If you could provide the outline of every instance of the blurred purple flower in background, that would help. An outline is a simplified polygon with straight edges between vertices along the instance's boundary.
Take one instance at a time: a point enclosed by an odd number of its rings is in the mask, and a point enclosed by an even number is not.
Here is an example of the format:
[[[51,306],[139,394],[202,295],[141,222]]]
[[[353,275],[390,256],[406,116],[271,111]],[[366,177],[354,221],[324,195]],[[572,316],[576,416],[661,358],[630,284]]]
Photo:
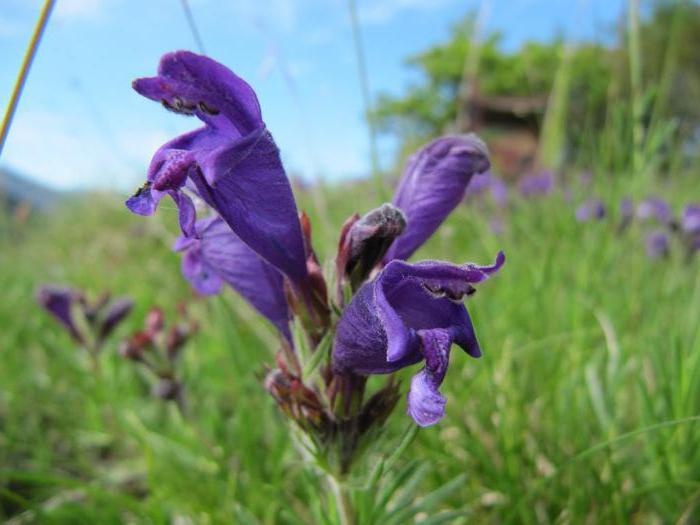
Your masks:
[[[467,309],[462,303],[464,297],[472,294],[475,290],[472,285],[483,281],[498,270],[506,259],[500,252],[493,266],[481,267],[470,264],[460,266],[438,261],[425,261],[412,265],[398,260],[391,261],[374,280],[364,285],[355,296],[339,321],[332,358],[333,369],[340,374],[370,375],[391,373],[420,361],[425,361],[425,367],[413,377],[408,397],[408,412],[420,426],[435,425],[443,416],[446,401],[438,389],[447,371],[450,347],[454,342],[473,357],[479,357],[481,353]]]
[[[466,188],[465,194],[465,198],[470,199],[483,196],[491,187],[493,175],[489,172],[485,172],[472,177]]]
[[[36,295],[38,303],[62,325],[76,342],[81,343],[85,342],[83,336],[78,329],[74,315],[74,308],[77,308],[81,301],[82,295],[79,291],[66,287],[60,287],[51,285],[47,285],[39,288]]]
[[[689,204],[684,209],[681,217],[680,230],[689,257],[700,251],[700,204]]]
[[[505,208],[508,205],[509,193],[507,184],[500,178],[492,175],[491,182],[490,191],[491,197],[498,207]]]
[[[668,234],[662,230],[654,230],[646,235],[645,242],[646,252],[649,257],[654,259],[663,257],[667,257],[670,253],[670,243]]]
[[[578,222],[599,221],[606,217],[606,211],[604,203],[599,199],[595,198],[591,198],[579,206],[576,211],[575,215]]]
[[[692,235],[695,234],[700,234],[700,204],[689,204],[684,208],[681,220],[681,230],[686,234]]]
[[[661,224],[667,224],[671,222],[673,218],[673,214],[671,208],[667,202],[660,198],[656,197],[648,197],[638,205],[636,212],[637,218],[643,221],[654,220]]]
[[[634,204],[631,198],[625,196],[620,203],[619,211],[619,215],[618,232],[622,232],[628,228],[632,222],[634,217]]]
[[[546,170],[539,173],[528,175],[521,178],[518,183],[518,190],[523,197],[543,196],[549,194],[553,190],[554,184],[554,172]]]
[[[594,176],[592,171],[588,170],[584,170],[579,173],[578,180],[579,184],[584,187],[590,186],[593,181]]]
[[[395,259],[408,259],[437,229],[464,197],[466,189],[473,175],[485,172],[490,166],[488,151],[484,143],[474,135],[442,137],[424,146],[408,160],[405,170],[394,195],[393,204],[403,212],[407,221],[407,226],[403,233],[394,241],[385,258],[385,263]]]
[[[87,300],[84,293],[75,289],[50,285],[46,285],[39,288],[36,295],[38,303],[66,329],[75,342],[87,347],[92,352],[98,352],[105,340],[124,319],[128,316],[132,309],[133,303],[129,298],[118,298],[110,302],[110,297],[108,293],[104,293],[97,299],[91,302]]]
[[[502,179],[490,172],[473,176],[466,189],[465,198],[471,200],[483,198],[488,191],[491,198],[498,207],[506,207],[508,202],[508,187]]]

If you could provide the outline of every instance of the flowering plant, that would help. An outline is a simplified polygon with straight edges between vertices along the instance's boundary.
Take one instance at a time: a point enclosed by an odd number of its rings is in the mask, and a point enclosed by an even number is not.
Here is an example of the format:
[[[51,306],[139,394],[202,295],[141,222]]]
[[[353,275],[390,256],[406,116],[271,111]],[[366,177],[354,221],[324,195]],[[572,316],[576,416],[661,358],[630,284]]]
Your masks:
[[[327,476],[338,498],[336,508],[343,523],[354,523],[352,507],[342,486],[355,463],[398,404],[400,384],[394,373],[420,362],[424,367],[411,378],[406,410],[417,426],[435,425],[445,414],[447,400],[439,390],[447,373],[451,346],[454,342],[473,358],[482,355],[464,300],[475,292],[474,286],[498,271],[506,258],[499,252],[493,265],[456,264],[440,261],[406,262],[433,233],[462,200],[471,178],[490,169],[487,147],[474,135],[442,137],[422,147],[408,162],[391,204],[349,218],[341,228],[333,275],[325,274],[313,247],[309,218],[299,212],[277,148],[263,121],[257,98],[251,86],[224,66],[206,57],[183,51],[163,56],[156,77],[136,79],[133,89],[171,111],[200,119],[204,126],[167,142],[155,153],[144,184],[125,204],[133,213],[151,215],[164,195],[170,197],[178,208],[181,234],[173,248],[182,254],[182,274],[202,295],[217,294],[226,284],[240,294],[280,334],[275,367],[268,369],[263,384],[292,423],[301,448]],[[369,376],[388,375],[385,384],[369,394],[367,385]],[[202,200],[209,210],[207,217],[198,220],[193,198]]]

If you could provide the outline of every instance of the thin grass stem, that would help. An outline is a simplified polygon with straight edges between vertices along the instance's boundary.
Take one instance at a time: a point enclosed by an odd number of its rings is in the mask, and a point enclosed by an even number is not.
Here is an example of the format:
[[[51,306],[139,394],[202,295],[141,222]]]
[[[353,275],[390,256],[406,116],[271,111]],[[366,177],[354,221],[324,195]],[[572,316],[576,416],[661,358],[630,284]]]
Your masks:
[[[55,4],[55,0],[46,0],[43,6],[26,52],[5,113],[0,130],[0,155],[2,154],[12,121],[15,113],[32,64],[37,52],[39,44],[48,22],[50,15]]]
[[[366,121],[367,125],[370,153],[370,161],[372,176],[374,180],[379,197],[382,201],[386,200],[386,194],[379,168],[376,126],[372,112],[372,108],[369,81],[358,15],[356,3],[356,0],[348,0],[348,7],[350,18],[355,53]]]

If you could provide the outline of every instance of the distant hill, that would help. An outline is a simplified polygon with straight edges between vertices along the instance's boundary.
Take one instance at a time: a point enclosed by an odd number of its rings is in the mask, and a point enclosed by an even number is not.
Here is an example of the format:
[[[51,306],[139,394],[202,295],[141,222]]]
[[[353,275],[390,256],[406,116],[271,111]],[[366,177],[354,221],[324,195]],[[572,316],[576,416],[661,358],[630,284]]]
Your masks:
[[[46,210],[53,206],[61,197],[60,193],[28,179],[13,171],[6,167],[0,167],[0,205],[4,205],[9,204],[10,210],[22,203],[28,203],[33,209],[40,210]]]

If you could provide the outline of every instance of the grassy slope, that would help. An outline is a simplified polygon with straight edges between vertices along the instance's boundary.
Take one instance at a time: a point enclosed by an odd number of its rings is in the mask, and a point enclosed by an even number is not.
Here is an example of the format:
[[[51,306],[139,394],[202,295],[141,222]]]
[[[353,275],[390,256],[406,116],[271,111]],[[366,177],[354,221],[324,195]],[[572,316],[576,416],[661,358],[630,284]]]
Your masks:
[[[700,485],[700,438],[694,422],[662,427],[589,450],[627,432],[698,414],[700,279],[697,263],[689,267],[680,256],[659,263],[646,260],[637,229],[617,239],[612,220],[582,226],[573,221],[573,205],[556,195],[536,204],[519,202],[509,211],[507,233],[496,237],[488,229],[488,214],[478,206],[461,207],[420,254],[425,257],[486,263],[503,247],[509,260],[499,276],[479,289],[469,306],[486,355],[476,362],[455,349],[445,386],[448,416],[439,426],[421,431],[403,459],[427,459],[429,467],[418,494],[466,472],[465,484],[442,505],[447,508],[467,507],[474,523],[629,523],[674,522],[685,514],[693,523]],[[271,332],[231,293],[193,306],[203,330],[186,350],[185,361],[191,416],[188,422],[149,396],[143,379],[115,355],[114,344],[105,351],[102,381],[96,381],[66,336],[34,305],[33,291],[41,282],[66,282],[95,291],[105,289],[132,296],[139,306],[119,335],[137,328],[148,306],[156,303],[172,313],[177,302],[192,297],[179,272],[179,257],[168,250],[176,215],[168,208],[149,221],[131,216],[107,198],[91,204],[78,203],[42,222],[4,233],[0,244],[0,458],[0,518],[33,508],[25,523],[168,523],[180,515],[187,523],[284,523],[296,516],[309,523],[319,491],[318,480],[304,470],[288,439],[286,427],[258,382],[263,363],[270,360]],[[337,228],[351,211],[367,209],[376,203],[359,189],[350,199],[346,190],[332,193],[327,202],[329,223],[315,212],[317,243],[326,255],[331,255]],[[401,409],[393,416],[392,433],[397,437],[408,422]],[[618,192],[607,187],[603,194],[614,202]],[[688,193],[673,187],[677,204]]]

